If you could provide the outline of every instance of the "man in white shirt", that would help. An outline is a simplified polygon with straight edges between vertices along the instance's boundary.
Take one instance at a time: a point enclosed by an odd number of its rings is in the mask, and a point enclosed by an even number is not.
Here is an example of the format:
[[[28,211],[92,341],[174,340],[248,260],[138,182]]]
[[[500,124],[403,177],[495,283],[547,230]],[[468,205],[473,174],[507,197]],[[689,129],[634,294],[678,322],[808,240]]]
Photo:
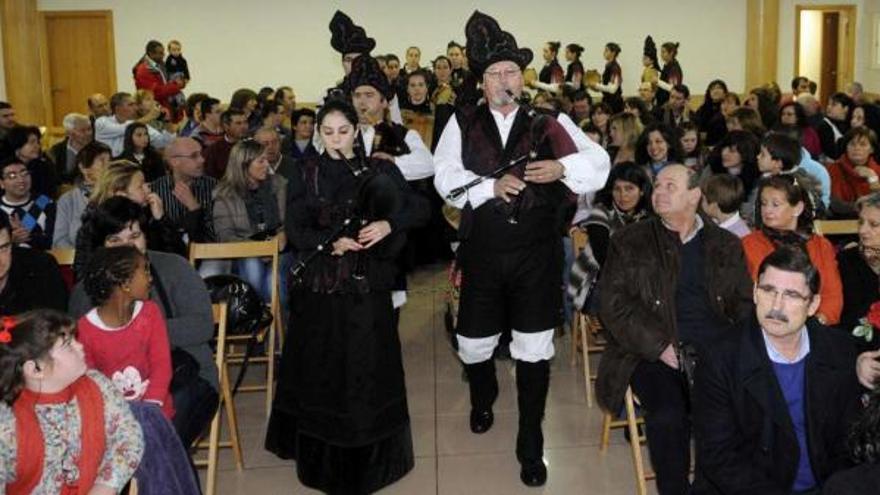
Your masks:
[[[542,461],[543,439],[541,428],[549,382],[549,360],[554,356],[553,335],[562,315],[562,276],[563,250],[561,238],[565,210],[575,196],[600,189],[605,183],[610,165],[607,153],[589,140],[566,118],[568,127],[550,116],[535,114],[519,107],[515,99],[521,95],[524,82],[522,71],[532,59],[531,50],[518,48],[512,34],[502,31],[493,18],[475,11],[466,28],[469,65],[475,76],[481,77],[485,103],[472,108],[461,108],[445,127],[435,152],[435,188],[452,205],[463,209],[460,230],[459,263],[463,273],[457,333],[458,351],[468,376],[471,401],[470,428],[475,433],[485,433],[493,424],[492,406],[499,392],[492,356],[503,330],[512,329],[511,355],[516,361],[519,420],[516,454],[521,465],[520,480],[529,487],[545,484],[548,471]],[[490,177],[458,197],[450,198],[450,192],[480,177]],[[496,167],[522,157],[524,162],[501,175]]]
[[[123,152],[125,131],[128,126],[134,122],[148,123],[153,121],[161,114],[161,109],[158,105],[142,117],[138,119],[136,118],[137,108],[130,94],[125,92],[119,92],[111,96],[110,101],[111,115],[98,117],[94,122],[95,140],[105,144],[111,148],[113,156],[118,156]],[[175,138],[174,134],[164,131],[159,131],[148,125],[147,127],[152,147],[162,149]]]

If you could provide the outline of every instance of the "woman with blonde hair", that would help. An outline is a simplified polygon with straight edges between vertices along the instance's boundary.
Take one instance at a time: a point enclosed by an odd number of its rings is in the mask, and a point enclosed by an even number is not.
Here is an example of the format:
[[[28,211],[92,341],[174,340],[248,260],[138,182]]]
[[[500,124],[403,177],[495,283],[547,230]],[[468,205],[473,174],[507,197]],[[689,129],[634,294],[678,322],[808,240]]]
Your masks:
[[[269,174],[269,166],[264,147],[256,140],[248,139],[239,142],[232,148],[225,174],[214,190],[213,222],[216,239],[220,242],[236,242],[252,240],[262,240],[278,235],[280,250],[285,247],[286,242],[283,230],[286,201],[286,183],[278,174]],[[272,267],[266,260],[259,258],[248,258],[235,261],[234,272],[257,289],[267,301],[271,296]]]
[[[80,274],[87,264],[92,251],[91,230],[86,227],[89,218],[100,205],[109,199],[118,196],[126,197],[141,206],[145,210],[142,224],[147,240],[148,249],[156,251],[168,252],[186,256],[187,250],[181,235],[167,219],[161,198],[150,190],[149,184],[145,182],[144,174],[140,166],[128,160],[114,160],[107,165],[96,181],[83,217],[83,226],[79,231],[76,238],[76,253],[74,263],[74,274]]]
[[[638,117],[632,113],[626,112],[622,112],[612,116],[609,125],[609,135],[610,139],[609,150],[613,157],[612,164],[617,164],[630,161],[635,161],[635,152],[638,141],[643,129],[642,125]]]

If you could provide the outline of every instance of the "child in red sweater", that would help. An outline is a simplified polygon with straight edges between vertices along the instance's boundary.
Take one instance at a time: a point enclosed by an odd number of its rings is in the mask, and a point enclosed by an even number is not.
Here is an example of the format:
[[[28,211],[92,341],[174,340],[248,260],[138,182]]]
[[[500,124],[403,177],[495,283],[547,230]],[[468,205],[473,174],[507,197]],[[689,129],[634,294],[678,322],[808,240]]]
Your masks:
[[[150,278],[146,257],[133,246],[97,249],[90,261],[83,280],[84,288],[95,307],[78,321],[78,338],[84,347],[87,364],[111,378],[127,400],[152,402],[160,406],[164,415],[170,419],[175,415],[169,388],[172,376],[170,349],[165,322],[160,310],[149,298]]]

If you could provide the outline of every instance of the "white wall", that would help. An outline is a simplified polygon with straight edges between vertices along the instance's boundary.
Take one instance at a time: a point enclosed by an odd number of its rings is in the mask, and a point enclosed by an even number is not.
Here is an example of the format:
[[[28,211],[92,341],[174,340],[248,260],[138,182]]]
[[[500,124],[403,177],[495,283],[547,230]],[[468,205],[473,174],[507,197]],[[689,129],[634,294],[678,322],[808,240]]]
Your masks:
[[[801,61],[799,74],[812,80],[817,82],[817,85],[821,85],[821,65],[823,17],[822,12],[818,11],[801,11],[800,15],[801,19],[801,27],[799,45],[799,58]]]
[[[867,46],[865,54],[868,61],[875,55],[872,49],[871,45],[875,42],[873,24],[875,16],[880,16],[880,0],[865,0],[862,27],[859,33],[858,39],[862,40]],[[880,66],[874,67],[870,62],[866,62],[862,82],[866,90],[875,93],[880,93]]]
[[[1,76],[5,74],[4,56],[3,51],[1,46],[0,48],[0,100],[6,101],[6,92],[5,77]],[[2,40],[2,31],[0,31],[0,40]]]
[[[733,90],[743,90],[745,70],[745,0],[714,0],[710,9],[704,0],[677,0],[658,8],[655,1],[566,0],[554,2],[551,8],[533,0],[452,0],[425,2],[407,0],[339,1],[333,2],[274,0],[244,2],[237,0],[155,0],[136,2],[121,0],[38,0],[38,10],[76,10],[109,9],[113,11],[119,89],[131,89],[131,68],[151,37],[164,42],[174,37],[182,41],[194,78],[187,92],[205,91],[226,101],[237,87],[293,85],[300,101],[314,101],[342,75],[338,55],[329,47],[330,35],[327,25],[336,8],[344,10],[378,42],[374,53],[392,52],[402,56],[406,47],[414,43],[422,48],[424,62],[443,51],[450,38],[464,43],[464,25],[475,7],[496,17],[504,29],[514,33],[519,43],[533,49],[538,67],[543,41],[577,42],[586,47],[583,60],[587,68],[601,68],[604,43],[615,40],[623,47],[620,59],[624,74],[624,92],[635,94],[641,72],[643,38],[650,33],[658,44],[671,39],[681,43],[679,59],[684,71],[684,79],[694,93],[702,94],[709,81],[717,77],[725,79]]]

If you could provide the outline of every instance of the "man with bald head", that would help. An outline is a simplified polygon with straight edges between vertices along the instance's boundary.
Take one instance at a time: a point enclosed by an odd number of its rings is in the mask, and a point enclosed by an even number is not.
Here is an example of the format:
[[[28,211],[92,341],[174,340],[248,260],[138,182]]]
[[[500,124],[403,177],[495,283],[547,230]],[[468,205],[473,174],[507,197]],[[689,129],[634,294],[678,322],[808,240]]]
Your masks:
[[[164,150],[166,162],[171,173],[158,179],[151,184],[152,191],[159,195],[165,207],[166,218],[173,223],[182,236],[184,242],[213,242],[213,230],[211,225],[212,213],[212,194],[217,181],[213,178],[205,175],[204,159],[201,152],[202,148],[197,140],[186,137],[180,137],[173,140]]]
[[[650,456],[657,478],[657,488],[660,495],[689,493],[690,447],[690,425],[689,388],[692,357],[752,314],[752,285],[738,238],[696,213],[702,198],[696,173],[681,164],[670,164],[661,170],[655,179],[652,203],[657,216],[637,222],[617,231],[612,238],[600,282],[602,321],[609,334],[609,344],[599,365],[597,396],[603,408],[616,415],[619,411],[628,385],[639,398],[644,411]]]
[[[88,97],[87,101],[92,122],[99,117],[111,115],[110,103],[107,97],[100,93],[96,93]]]

